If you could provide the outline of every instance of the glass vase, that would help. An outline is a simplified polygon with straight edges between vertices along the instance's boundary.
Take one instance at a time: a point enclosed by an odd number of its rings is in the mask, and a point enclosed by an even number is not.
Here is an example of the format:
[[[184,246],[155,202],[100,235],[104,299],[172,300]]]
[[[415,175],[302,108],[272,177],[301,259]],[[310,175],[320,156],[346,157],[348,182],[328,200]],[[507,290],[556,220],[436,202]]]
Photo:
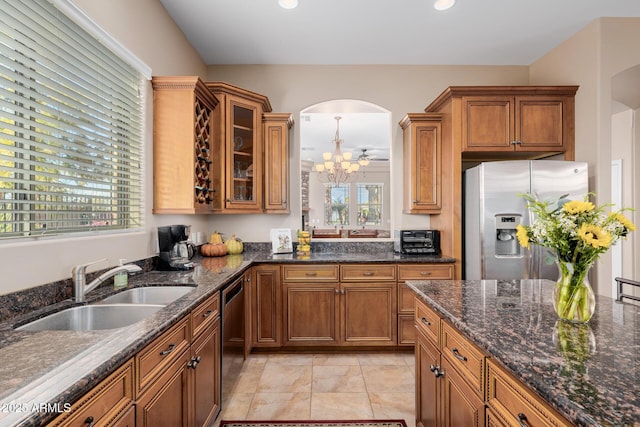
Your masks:
[[[592,265],[583,266],[559,260],[555,260],[559,271],[559,277],[554,288],[553,297],[553,305],[556,313],[560,319],[576,323],[585,323],[589,321],[595,311],[596,302],[593,290],[588,280],[588,272]]]

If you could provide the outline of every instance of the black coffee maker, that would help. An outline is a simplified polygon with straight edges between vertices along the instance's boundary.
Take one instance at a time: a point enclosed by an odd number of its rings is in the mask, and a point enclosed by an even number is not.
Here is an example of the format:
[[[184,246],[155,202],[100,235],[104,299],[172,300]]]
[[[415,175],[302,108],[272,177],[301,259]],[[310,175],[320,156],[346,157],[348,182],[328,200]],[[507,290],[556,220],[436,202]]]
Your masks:
[[[159,261],[158,270],[189,270],[194,268],[195,264],[191,261],[196,251],[195,245],[187,241],[190,231],[190,226],[184,225],[173,225],[158,227]]]

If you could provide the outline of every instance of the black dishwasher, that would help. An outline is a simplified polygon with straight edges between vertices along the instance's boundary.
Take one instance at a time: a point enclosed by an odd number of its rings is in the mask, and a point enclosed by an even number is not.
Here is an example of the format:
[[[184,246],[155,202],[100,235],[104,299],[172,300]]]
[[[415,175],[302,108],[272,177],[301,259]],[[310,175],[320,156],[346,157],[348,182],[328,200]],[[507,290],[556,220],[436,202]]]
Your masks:
[[[237,279],[222,290],[222,367],[221,371],[222,383],[222,393],[221,402],[222,408],[226,408],[226,402],[234,388],[237,381],[244,362],[245,337],[244,312],[245,297],[244,288],[244,276]]]

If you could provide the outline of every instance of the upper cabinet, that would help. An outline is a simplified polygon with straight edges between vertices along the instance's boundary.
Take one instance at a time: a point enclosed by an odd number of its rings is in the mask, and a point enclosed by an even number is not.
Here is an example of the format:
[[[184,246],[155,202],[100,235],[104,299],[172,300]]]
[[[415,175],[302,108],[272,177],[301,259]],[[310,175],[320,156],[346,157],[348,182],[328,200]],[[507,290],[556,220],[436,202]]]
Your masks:
[[[453,109],[452,121],[459,123],[461,131],[461,149],[464,159],[473,160],[483,160],[545,157],[559,152],[573,157],[575,132],[574,127],[574,97],[578,86],[559,86],[547,87],[531,86],[473,87],[450,87],[424,110],[428,112],[441,111],[444,104],[452,102],[459,103],[459,110]]]
[[[210,213],[213,209],[214,194],[211,149],[214,130],[212,117],[218,101],[198,77],[186,76],[153,77],[152,82],[154,93],[154,141],[153,160],[154,194],[153,213],[179,214]]]
[[[264,157],[264,213],[290,213],[289,195],[290,191],[289,166],[289,135],[293,122],[292,115],[288,113],[263,113]]]
[[[403,132],[403,212],[413,214],[439,214],[442,207],[441,203],[442,147],[441,124],[441,115],[437,114],[413,113],[405,116],[400,122]]]
[[[271,106],[267,97],[223,82],[209,82],[205,84],[220,102],[214,113],[214,121],[216,128],[213,139],[214,167],[213,186],[220,190],[214,193],[214,211],[222,213],[262,213],[263,186],[263,149],[262,114],[271,111]]]

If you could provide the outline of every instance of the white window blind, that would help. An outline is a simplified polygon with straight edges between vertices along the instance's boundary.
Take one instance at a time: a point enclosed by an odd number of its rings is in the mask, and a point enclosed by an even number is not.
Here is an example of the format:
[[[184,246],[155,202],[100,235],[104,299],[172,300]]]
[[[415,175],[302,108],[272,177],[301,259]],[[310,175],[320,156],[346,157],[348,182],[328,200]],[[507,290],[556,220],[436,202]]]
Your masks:
[[[134,229],[142,227],[142,92],[143,76],[46,0],[0,0],[0,238],[93,231]]]

